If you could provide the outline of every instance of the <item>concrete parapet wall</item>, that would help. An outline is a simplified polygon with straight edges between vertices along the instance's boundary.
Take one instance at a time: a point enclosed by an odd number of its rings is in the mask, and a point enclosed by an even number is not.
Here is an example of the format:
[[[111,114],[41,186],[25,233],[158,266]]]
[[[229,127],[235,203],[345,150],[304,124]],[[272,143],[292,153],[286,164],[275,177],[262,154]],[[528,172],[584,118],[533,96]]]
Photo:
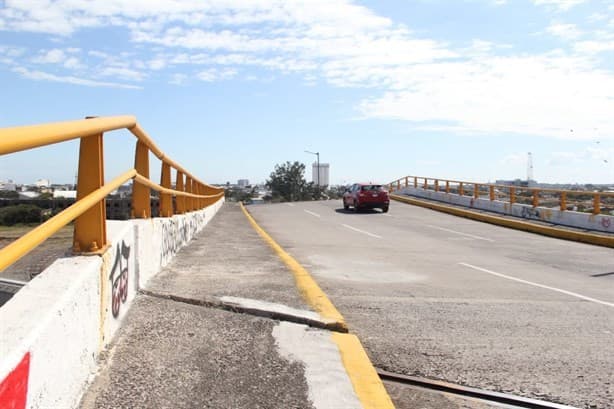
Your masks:
[[[492,201],[488,198],[474,198],[470,196],[461,196],[440,191],[439,192],[411,187],[403,188],[395,193],[434,200],[446,203],[458,205],[470,208],[484,210],[501,214],[514,216],[529,220],[537,220],[552,223],[558,225],[610,233],[614,233],[614,216],[606,215],[592,215],[592,214],[541,207],[534,207],[530,205],[520,204],[512,204],[496,200]]]
[[[48,268],[30,282],[0,309],[0,408],[71,408],[77,406],[88,380],[96,373],[98,355],[108,344],[120,326],[139,288],[160,271],[214,216],[223,204],[223,199],[202,210],[166,218],[120,221],[108,221],[107,226],[110,248],[101,256],[77,256],[58,259]]]

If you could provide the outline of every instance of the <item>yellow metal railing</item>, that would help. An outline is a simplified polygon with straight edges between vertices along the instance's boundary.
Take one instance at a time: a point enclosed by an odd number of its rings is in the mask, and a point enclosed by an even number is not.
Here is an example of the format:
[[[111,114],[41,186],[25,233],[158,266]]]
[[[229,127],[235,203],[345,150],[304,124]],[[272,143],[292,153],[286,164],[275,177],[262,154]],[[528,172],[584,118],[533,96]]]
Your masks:
[[[482,183],[417,176],[407,176],[389,183],[390,192],[409,186],[426,190],[440,191],[457,194],[461,196],[469,195],[476,199],[483,197],[492,201],[497,200],[507,201],[511,204],[519,203],[523,200],[534,207],[556,204],[561,211],[569,210],[569,198],[590,197],[588,208],[594,216],[600,214],[603,205],[611,205],[614,210],[614,192],[602,192],[555,189],[536,187]]]
[[[8,154],[75,139],[80,139],[79,159],[76,202],[66,209],[0,250],[0,271],[11,265],[67,224],[74,220],[73,251],[81,253],[101,253],[108,247],[106,233],[106,196],[130,179],[134,179],[132,197],[132,218],[151,218],[150,189],[160,191],[160,216],[167,217],[204,208],[221,199],[224,194],[223,189],[204,183],[166,156],[138,124],[134,116],[118,116],[116,117],[96,118],[48,124],[0,129],[0,155]],[[128,129],[136,138],[135,167],[104,185],[103,133],[119,129]],[[157,184],[149,179],[149,155],[151,151],[161,162],[161,182]],[[171,189],[171,169],[175,169],[176,174],[175,189]]]

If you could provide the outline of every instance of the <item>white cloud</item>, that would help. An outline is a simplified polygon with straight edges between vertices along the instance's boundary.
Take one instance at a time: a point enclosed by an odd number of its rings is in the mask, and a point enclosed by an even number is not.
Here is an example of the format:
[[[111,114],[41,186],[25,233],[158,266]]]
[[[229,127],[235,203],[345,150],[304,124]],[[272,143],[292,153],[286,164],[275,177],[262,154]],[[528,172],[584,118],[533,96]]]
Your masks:
[[[61,65],[68,69],[76,70],[77,69],[81,69],[85,67],[78,58],[73,56],[69,56],[69,54],[75,54],[79,52],[79,49],[74,48],[70,48],[65,51],[60,49],[53,49],[45,51],[41,51],[36,57],[32,58],[32,62],[39,64],[56,64]]]
[[[219,70],[215,68],[211,68],[206,70],[202,71],[197,74],[197,78],[203,81],[207,82],[211,82],[219,80],[226,80],[232,78],[239,72],[235,69],[229,68]]]
[[[614,39],[586,32],[573,24],[553,23],[546,30],[554,35],[571,40],[583,35],[586,41],[574,42],[575,51],[560,50],[538,54],[521,53],[508,46],[481,39],[457,46],[417,35],[408,28],[348,0],[254,0],[246,1],[180,0],[114,0],[100,1],[78,0],[5,0],[5,7],[0,10],[0,21],[5,30],[43,32],[68,37],[82,27],[121,26],[126,29],[134,46],[129,53],[117,53],[114,49],[75,51],[55,49],[37,57],[76,69],[80,61],[71,59],[83,54],[94,60],[89,77],[112,77],[136,83],[157,76],[181,85],[190,79],[185,73],[169,73],[180,66],[201,81],[223,81],[255,67],[270,72],[246,73],[247,78],[265,78],[280,73],[298,75],[307,85],[322,81],[337,87],[369,88],[370,96],[359,103],[359,110],[363,118],[395,118],[459,132],[518,133],[566,138],[583,138],[583,132],[570,133],[569,129],[601,129],[604,137],[614,138],[614,124],[610,118],[614,109],[614,73],[598,67],[592,55],[612,49]],[[533,4],[563,11],[580,4],[583,0],[533,0]],[[508,47],[503,55],[499,55],[502,47]]]
[[[614,40],[606,41],[591,40],[589,41],[582,41],[574,43],[574,50],[580,53],[589,54],[597,54],[610,51],[614,51]]]
[[[574,24],[553,23],[547,27],[546,31],[554,36],[559,37],[565,40],[573,40],[579,38],[583,34],[581,30]]]
[[[66,59],[66,55],[63,50],[57,49],[53,49],[42,53],[38,56],[33,59],[33,62],[44,64],[56,64],[62,62]]]
[[[184,85],[188,78],[188,76],[184,74],[180,73],[176,73],[171,75],[171,78],[169,82],[170,84],[179,85]]]
[[[538,5],[545,5],[557,7],[556,8],[561,11],[566,11],[580,4],[587,2],[587,0],[533,0],[534,4]]]
[[[507,155],[499,160],[500,165],[522,165],[527,163],[527,153],[525,152],[523,153],[512,153]]]
[[[585,165],[589,163],[595,164],[614,163],[614,148],[603,147],[596,143],[594,146],[590,146],[581,150],[573,152],[569,152],[561,151],[552,153],[546,163],[547,165],[558,166],[565,166],[582,164]]]
[[[21,67],[16,67],[12,70],[25,78],[40,81],[45,81],[65,83],[94,87],[107,87],[114,88],[137,89],[141,89],[139,87],[131,85],[112,82],[103,82],[71,76],[60,76],[40,71],[34,71]]]
[[[414,121],[451,121],[450,129],[492,133],[507,132],[550,136],[559,138],[578,139],[590,138],[580,130],[599,128],[600,137],[614,137],[614,126],[607,112],[614,112],[614,100],[607,95],[614,95],[614,76],[609,73],[591,69],[589,63],[582,59],[569,57],[527,57],[492,57],[485,59],[453,63],[441,63],[410,67],[396,73],[394,86],[399,89],[386,92],[383,96],[365,100],[360,107],[366,117],[393,118]],[[579,131],[574,133],[568,131],[573,128]]]
[[[113,77],[118,78],[123,80],[134,81],[142,81],[146,76],[145,74],[136,70],[131,69],[122,67],[106,67],[100,70],[99,75],[103,77]]]

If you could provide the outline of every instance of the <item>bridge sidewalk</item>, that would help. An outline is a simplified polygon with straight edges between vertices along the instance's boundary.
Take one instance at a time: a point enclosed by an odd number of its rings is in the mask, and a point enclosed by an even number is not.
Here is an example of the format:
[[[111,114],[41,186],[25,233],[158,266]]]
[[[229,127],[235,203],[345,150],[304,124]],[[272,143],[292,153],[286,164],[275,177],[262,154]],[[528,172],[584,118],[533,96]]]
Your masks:
[[[288,270],[251,227],[237,204],[227,203],[193,243],[181,251],[176,257],[137,297],[109,351],[104,354],[99,373],[83,397],[82,408],[322,408],[357,408],[361,406],[341,361],[337,346],[332,342],[330,332],[320,328],[324,324],[302,299]]]

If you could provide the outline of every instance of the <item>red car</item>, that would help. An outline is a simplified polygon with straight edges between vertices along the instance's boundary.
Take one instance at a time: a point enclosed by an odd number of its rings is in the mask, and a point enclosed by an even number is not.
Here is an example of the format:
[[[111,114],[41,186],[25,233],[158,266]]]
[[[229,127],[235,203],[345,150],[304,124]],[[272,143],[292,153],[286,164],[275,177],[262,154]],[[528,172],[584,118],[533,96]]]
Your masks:
[[[343,195],[343,205],[345,210],[348,210],[352,206],[356,212],[360,209],[373,209],[377,208],[381,209],[384,213],[388,212],[390,200],[389,199],[388,191],[381,185],[369,183],[358,183],[351,186]]]

